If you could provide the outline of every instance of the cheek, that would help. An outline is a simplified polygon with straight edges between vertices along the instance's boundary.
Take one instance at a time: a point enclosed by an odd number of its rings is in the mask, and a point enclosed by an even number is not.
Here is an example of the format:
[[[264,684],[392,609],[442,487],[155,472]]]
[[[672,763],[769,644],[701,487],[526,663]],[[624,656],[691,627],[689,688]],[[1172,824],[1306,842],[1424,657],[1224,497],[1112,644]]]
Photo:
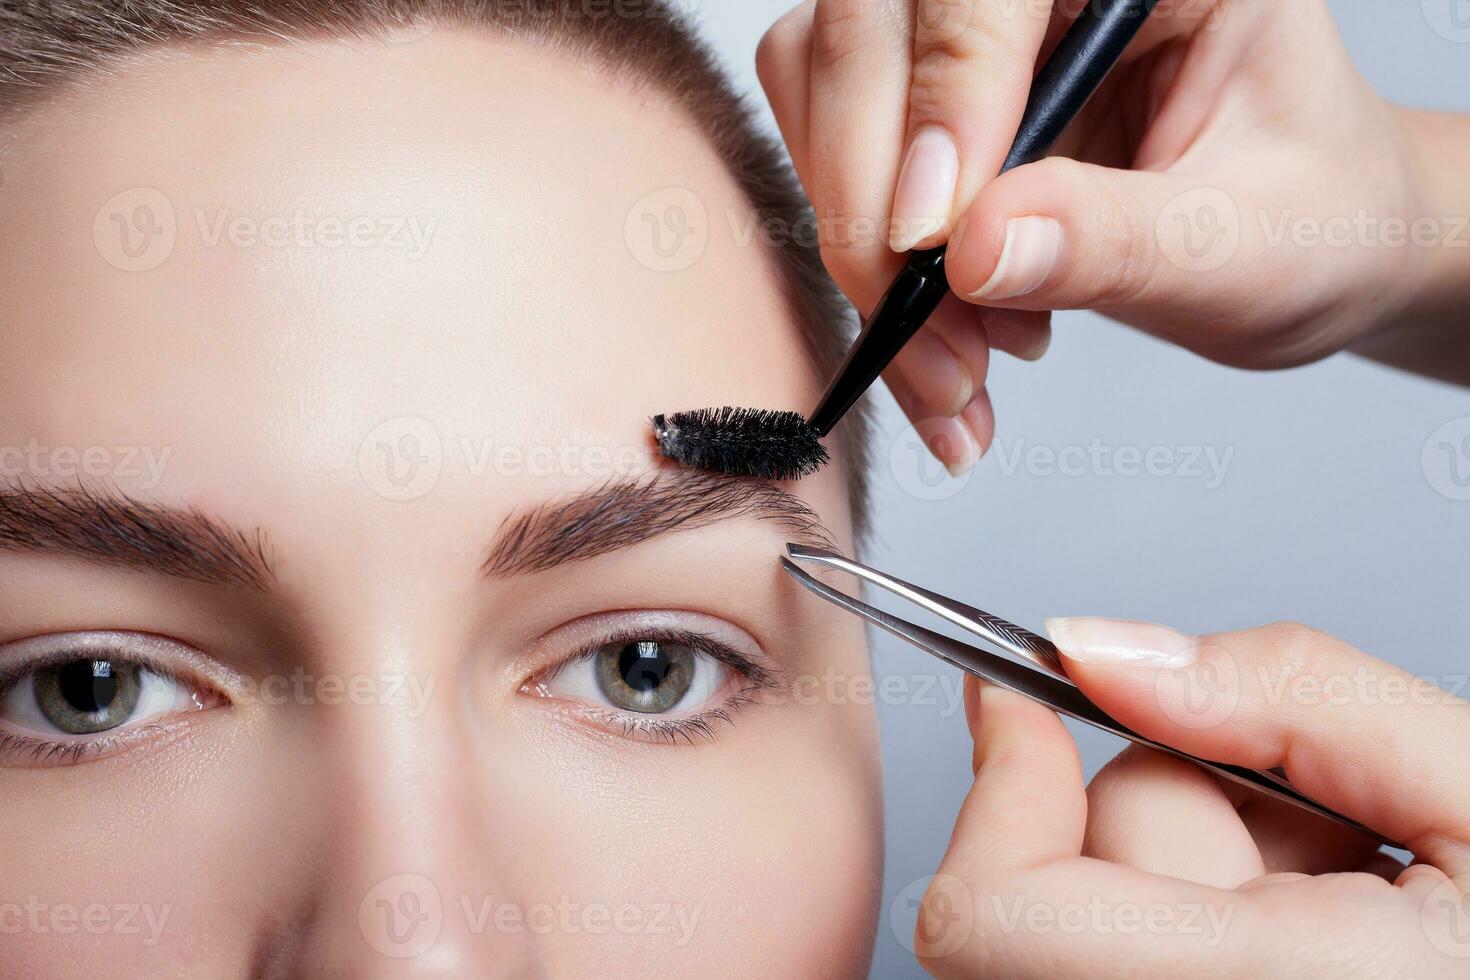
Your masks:
[[[289,755],[275,754],[232,737],[227,721],[157,752],[67,768],[0,769],[6,840],[0,852],[0,975],[24,976],[237,976],[253,960],[264,924],[301,908],[312,842],[324,837],[315,809],[301,803],[311,798],[312,774]]]
[[[772,976],[865,976],[881,890],[881,794],[873,713],[863,704],[785,704],[748,707],[714,742],[685,746],[606,746],[591,750],[580,737],[541,738],[541,765],[524,775],[515,822],[539,840],[530,878],[519,883],[533,902],[570,896],[573,903],[638,908],[648,929],[611,930],[593,940],[565,934],[541,945],[548,958],[575,975],[649,974],[707,977],[748,977],[753,955]],[[657,909],[667,916],[656,932],[650,924]]]

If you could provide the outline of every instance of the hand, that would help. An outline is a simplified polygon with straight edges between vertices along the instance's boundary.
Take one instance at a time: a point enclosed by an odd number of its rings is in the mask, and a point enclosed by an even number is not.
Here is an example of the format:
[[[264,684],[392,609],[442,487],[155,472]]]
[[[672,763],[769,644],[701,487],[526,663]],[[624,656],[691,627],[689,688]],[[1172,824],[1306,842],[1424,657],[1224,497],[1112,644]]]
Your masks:
[[[925,419],[952,470],[971,465],[992,438],[994,418],[984,390],[990,346],[1032,359],[1048,345],[1048,309],[1092,308],[1226,364],[1259,368],[1294,366],[1361,342],[1381,357],[1433,373],[1470,378],[1470,335],[1463,309],[1470,296],[1470,246],[1470,231],[1456,217],[1469,214],[1470,123],[1463,117],[1407,113],[1380,100],[1351,65],[1322,0],[1163,0],[1111,76],[1049,159],[996,177],[1018,128],[1034,69],[1069,25],[1080,0],[809,0],[772,27],[757,53],[759,74],[817,216],[827,268],[862,313],[870,310],[902,262],[898,252],[949,242],[946,269],[955,293],[895,362],[885,379],[910,418]],[[1432,338],[1398,336],[1406,324]]]
[[[1076,748],[1056,714],[1004,689],[971,683],[966,712],[975,741],[975,779],[945,856],[921,907],[916,947],[925,968],[940,977],[1179,976],[1261,977],[1344,976],[1465,977],[1470,959],[1470,704],[1322,634],[1291,624],[1190,639],[1162,627],[1102,620],[1061,620],[1048,624],[1072,678],[1099,706],[1138,732],[1198,756],[1258,769],[1281,766],[1302,792],[1410,847],[1417,862],[1406,869],[1355,831],[1215,777],[1183,760],[1138,747],[1126,749],[1084,791]]]

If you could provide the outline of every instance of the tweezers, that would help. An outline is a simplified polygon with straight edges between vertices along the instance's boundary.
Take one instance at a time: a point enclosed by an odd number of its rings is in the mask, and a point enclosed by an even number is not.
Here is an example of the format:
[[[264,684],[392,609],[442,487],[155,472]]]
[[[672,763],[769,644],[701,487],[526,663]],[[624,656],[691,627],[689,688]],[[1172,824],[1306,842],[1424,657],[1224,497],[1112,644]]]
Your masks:
[[[1056,647],[1047,639],[976,608],[887,575],[832,551],[789,543],[781,566],[806,589],[938,658],[987,681],[1038,702],[1062,714],[1141,745],[1189,761],[1213,773],[1356,830],[1390,847],[1404,847],[1366,826],[1319,803],[1297,790],[1280,770],[1255,770],[1196,757],[1132,731],[1095,705],[1066,675]],[[819,581],[796,562],[834,567],[906,600],[1018,659],[1010,659],[900,619]]]

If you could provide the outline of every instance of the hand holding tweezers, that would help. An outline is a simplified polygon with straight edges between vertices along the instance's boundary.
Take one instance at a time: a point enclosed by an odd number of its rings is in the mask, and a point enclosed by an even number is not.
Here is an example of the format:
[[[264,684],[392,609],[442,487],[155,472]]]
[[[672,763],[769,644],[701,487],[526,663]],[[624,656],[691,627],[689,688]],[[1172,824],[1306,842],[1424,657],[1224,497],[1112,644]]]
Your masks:
[[[1196,757],[1132,731],[1099,708],[1066,676],[1056,647],[1043,637],[980,610],[887,575],[834,552],[788,543],[788,557],[781,558],[783,569],[808,590],[937,657],[983,679],[1041,703],[1062,714],[1134,742],[1192,762],[1206,770],[1352,828],[1390,847],[1404,847],[1354,820],[1315,801],[1298,791],[1280,771],[1262,771]],[[796,562],[816,564],[840,569],[906,600],[1029,664],[992,653],[885,613],[816,579]]]

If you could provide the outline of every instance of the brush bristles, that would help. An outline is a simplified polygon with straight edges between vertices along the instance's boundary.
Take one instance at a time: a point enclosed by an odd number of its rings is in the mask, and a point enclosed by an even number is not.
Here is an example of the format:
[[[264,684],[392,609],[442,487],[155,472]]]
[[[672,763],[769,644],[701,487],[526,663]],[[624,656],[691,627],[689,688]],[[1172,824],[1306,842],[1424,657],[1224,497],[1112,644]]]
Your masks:
[[[816,432],[798,412],[759,410],[726,406],[657,416],[653,420],[653,431],[663,455],[684,465],[735,475],[777,480],[797,479],[817,472],[830,459]]]

